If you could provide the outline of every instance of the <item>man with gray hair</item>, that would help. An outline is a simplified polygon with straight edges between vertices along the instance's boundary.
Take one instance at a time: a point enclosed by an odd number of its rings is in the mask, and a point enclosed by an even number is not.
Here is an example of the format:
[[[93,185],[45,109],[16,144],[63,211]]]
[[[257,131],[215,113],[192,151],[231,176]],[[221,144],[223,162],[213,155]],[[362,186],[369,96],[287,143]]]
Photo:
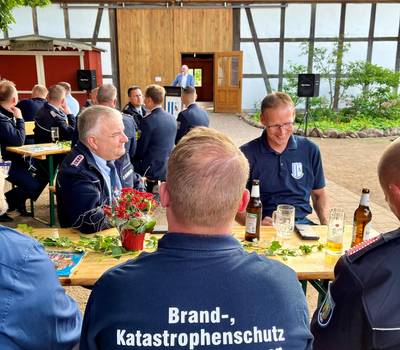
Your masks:
[[[326,298],[320,308],[315,311],[311,325],[311,329],[315,337],[314,350],[369,350],[373,349],[388,350],[400,349],[400,305],[399,301],[400,287],[400,229],[398,228],[390,232],[382,234],[363,242],[349,250],[340,258],[335,267],[335,280],[330,284]],[[388,205],[395,216],[400,220],[400,138],[385,149],[378,166],[378,177]]]
[[[194,129],[182,139],[172,152],[168,162],[167,178],[160,188],[161,203],[167,209],[168,231],[158,242],[158,250],[153,253],[145,253],[106,272],[95,285],[86,307],[80,345],[80,350],[113,349],[131,346],[137,349],[143,346],[150,348],[197,349],[248,349],[257,350],[274,349],[297,350],[311,349],[312,338],[308,325],[308,311],[304,296],[294,271],[279,262],[258,255],[245,252],[239,241],[230,234],[237,209],[244,211],[250,196],[245,187],[249,170],[248,162],[230,138],[215,130],[200,127]]]
[[[84,110],[78,119],[79,140],[72,150],[65,158],[60,168],[57,179],[56,188],[59,221],[62,227],[73,227],[84,233],[91,233],[111,227],[103,211],[103,205],[109,205],[123,187],[131,187],[135,173],[130,162],[123,167],[113,162],[125,154],[124,145],[127,141],[121,114],[118,110],[104,106],[92,106]]]

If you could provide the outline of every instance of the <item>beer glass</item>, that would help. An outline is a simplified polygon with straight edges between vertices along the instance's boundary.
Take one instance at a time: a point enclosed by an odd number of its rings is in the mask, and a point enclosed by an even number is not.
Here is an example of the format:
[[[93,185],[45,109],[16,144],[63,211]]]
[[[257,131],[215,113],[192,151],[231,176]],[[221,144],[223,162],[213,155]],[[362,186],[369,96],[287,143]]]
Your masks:
[[[51,138],[53,142],[57,143],[59,139],[59,128],[57,127],[51,127]]]
[[[341,255],[343,248],[343,239],[345,224],[345,214],[343,208],[333,208],[329,210],[328,228],[326,249],[326,253],[332,255]]]
[[[277,206],[277,210],[273,212],[272,217],[273,225],[277,231],[277,236],[278,240],[288,238],[290,237],[294,229],[295,219],[295,207],[290,205],[282,204]]]

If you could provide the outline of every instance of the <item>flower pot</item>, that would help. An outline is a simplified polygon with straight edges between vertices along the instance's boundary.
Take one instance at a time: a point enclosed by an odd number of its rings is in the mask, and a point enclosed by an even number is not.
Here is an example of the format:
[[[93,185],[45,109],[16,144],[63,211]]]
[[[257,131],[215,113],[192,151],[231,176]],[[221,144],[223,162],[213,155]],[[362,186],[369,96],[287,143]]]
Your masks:
[[[126,250],[132,251],[143,250],[144,246],[144,243],[145,233],[137,233],[134,231],[130,229],[121,229],[120,234],[122,245]]]

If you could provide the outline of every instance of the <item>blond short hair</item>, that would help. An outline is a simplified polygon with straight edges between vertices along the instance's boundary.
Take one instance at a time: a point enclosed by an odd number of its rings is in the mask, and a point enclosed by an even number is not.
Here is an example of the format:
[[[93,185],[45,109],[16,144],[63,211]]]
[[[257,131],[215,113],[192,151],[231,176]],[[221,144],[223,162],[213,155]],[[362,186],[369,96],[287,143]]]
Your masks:
[[[79,115],[78,122],[78,127],[79,139],[82,143],[86,144],[87,137],[92,134],[97,135],[98,133],[97,131],[101,122],[105,119],[116,118],[120,118],[122,121],[122,116],[120,112],[113,108],[106,106],[99,105],[95,105],[87,108]]]
[[[70,93],[71,91],[71,87],[70,83],[66,82],[60,82],[56,84],[59,85],[60,85],[64,87],[67,93]]]
[[[48,94],[48,90],[47,90],[46,86],[40,85],[41,84],[36,84],[32,89],[32,97],[35,98],[35,97],[46,98],[47,94]]]
[[[151,99],[155,104],[159,105],[163,103],[166,91],[165,90],[162,86],[155,84],[154,84],[146,87],[145,93],[145,97],[151,98]]]
[[[11,99],[17,92],[15,85],[12,81],[6,80],[1,80],[0,83],[0,103],[2,103],[9,102]]]
[[[114,102],[117,96],[117,91],[116,87],[112,84],[104,84],[99,87],[97,91],[97,95],[96,100],[97,98],[97,103],[101,104]]]
[[[197,225],[209,227],[213,227],[222,223],[233,221],[249,175],[249,164],[242,152],[237,148],[229,137],[213,129],[198,127],[191,130],[179,143],[172,152],[168,162],[167,177],[166,184],[170,199],[171,210],[178,221],[185,225]]]
[[[61,100],[65,98],[66,94],[66,90],[65,89],[62,85],[57,84],[50,87],[49,86],[47,98],[49,102],[54,101],[61,102]]]
[[[382,188],[387,188],[391,184],[400,184],[400,138],[398,138],[387,147],[384,152],[378,164],[378,175],[380,183]]]
[[[263,100],[261,104],[261,114],[262,114],[268,109],[275,109],[284,106],[294,107],[294,104],[291,98],[288,94],[281,92],[277,92],[269,94],[263,99]]]

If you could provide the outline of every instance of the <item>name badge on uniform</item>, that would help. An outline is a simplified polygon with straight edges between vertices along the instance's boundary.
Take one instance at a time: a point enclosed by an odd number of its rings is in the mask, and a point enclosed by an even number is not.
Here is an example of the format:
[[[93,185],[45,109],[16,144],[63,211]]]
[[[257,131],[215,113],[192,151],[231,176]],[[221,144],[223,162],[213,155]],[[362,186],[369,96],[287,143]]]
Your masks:
[[[291,174],[293,178],[298,180],[302,178],[304,175],[303,170],[302,163],[298,162],[294,162],[296,163],[292,163],[292,170]]]

